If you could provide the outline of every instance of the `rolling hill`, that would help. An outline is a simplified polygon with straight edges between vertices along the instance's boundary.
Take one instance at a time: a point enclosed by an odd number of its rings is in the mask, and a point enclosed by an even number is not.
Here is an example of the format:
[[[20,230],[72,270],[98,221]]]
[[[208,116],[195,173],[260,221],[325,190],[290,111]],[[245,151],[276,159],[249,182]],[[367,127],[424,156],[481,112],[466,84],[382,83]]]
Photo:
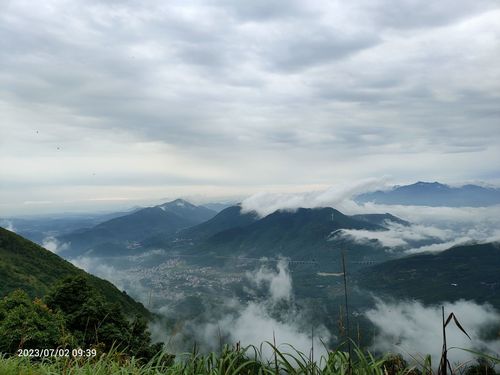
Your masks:
[[[365,269],[357,275],[358,284],[362,287],[377,293],[381,293],[400,298],[418,299],[426,303],[435,303],[446,300],[470,299],[480,303],[488,302],[500,308],[500,245],[496,243],[461,245],[436,254],[427,253],[388,261]]]
[[[436,182],[418,182],[414,184],[402,186],[396,186],[387,191],[376,191],[359,195],[354,199],[360,203],[373,202],[378,204],[397,205],[441,206],[456,207],[482,207],[500,204],[500,189],[496,188],[489,188],[471,184],[458,187],[451,187],[447,185]]]
[[[111,283],[91,275],[73,265],[55,254],[12,232],[0,227],[0,298],[16,289],[24,289],[32,298],[44,296],[53,285],[60,280],[70,276],[83,276],[88,280],[89,284],[101,292],[108,302],[117,303],[128,313],[132,315],[138,314],[144,317],[149,317],[150,313],[143,305],[135,301],[125,293],[121,292]]]

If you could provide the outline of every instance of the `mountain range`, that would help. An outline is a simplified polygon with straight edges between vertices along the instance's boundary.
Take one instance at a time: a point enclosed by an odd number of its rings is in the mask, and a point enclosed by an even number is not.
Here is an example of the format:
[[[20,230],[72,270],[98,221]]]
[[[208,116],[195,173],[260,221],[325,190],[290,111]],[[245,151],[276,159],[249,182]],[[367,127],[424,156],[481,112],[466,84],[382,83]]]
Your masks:
[[[256,258],[282,256],[304,261],[323,260],[338,264],[340,249],[352,252],[352,259],[360,262],[366,260],[384,260],[392,257],[377,241],[367,242],[363,244],[357,243],[341,235],[341,229],[353,229],[373,231],[386,231],[387,222],[409,225],[406,221],[389,214],[373,214],[349,216],[329,207],[310,209],[303,208],[293,211],[278,210],[264,217],[260,217],[254,212],[243,212],[240,205],[231,206],[216,214],[203,207],[195,206],[185,201],[177,200],[163,205],[144,209],[100,224],[90,229],[60,237],[59,241],[69,244],[69,248],[59,253],[63,256],[71,258],[86,254],[93,256],[115,256],[137,254],[160,248],[166,250],[193,256],[244,257]]]
[[[60,243],[66,244],[66,248],[61,250],[61,255],[68,257],[76,256],[85,253],[118,253],[123,254],[127,249],[132,251],[141,245],[141,241],[158,235],[167,236],[171,235],[182,229],[201,223],[213,217],[217,212],[202,206],[196,206],[182,199],[178,199],[161,205],[140,209],[130,214],[121,216],[101,223],[91,228],[78,231],[57,238]]]
[[[500,204],[500,189],[486,187],[470,184],[459,187],[453,187],[436,182],[418,182],[410,185],[396,186],[386,191],[376,191],[359,195],[354,199],[359,203],[363,203],[372,202],[377,204],[398,205],[438,206],[457,207],[482,207]]]
[[[376,214],[349,216],[329,207],[312,209],[302,208],[292,211],[278,210],[264,217],[260,217],[254,212],[242,212],[241,206],[233,206],[224,210],[208,221],[193,227],[179,231],[174,236],[163,238],[156,237],[148,244],[153,248],[162,248],[186,255],[210,258],[225,259],[229,262],[233,259],[250,259],[287,257],[297,262],[313,262],[325,270],[339,271],[341,250],[349,254],[349,260],[357,263],[381,261],[394,257],[395,254],[388,252],[377,240],[358,243],[343,235],[342,229],[354,229],[372,231],[386,231],[387,222],[408,223],[390,214]]]

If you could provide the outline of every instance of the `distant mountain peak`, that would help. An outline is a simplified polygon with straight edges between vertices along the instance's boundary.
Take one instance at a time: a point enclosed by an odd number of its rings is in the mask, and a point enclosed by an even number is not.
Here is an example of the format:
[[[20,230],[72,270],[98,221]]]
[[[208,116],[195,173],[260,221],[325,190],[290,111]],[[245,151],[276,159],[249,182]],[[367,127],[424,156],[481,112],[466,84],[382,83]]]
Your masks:
[[[177,199],[160,205],[143,209],[102,223],[83,232],[75,232],[61,237],[61,241],[71,243],[71,248],[63,254],[67,256],[76,256],[90,249],[98,250],[100,254],[108,254],[112,252],[119,254],[121,250],[126,252],[130,241],[139,243],[155,236],[169,236],[178,231],[201,223],[210,219],[217,213],[203,206],[196,206],[182,199]]]
[[[179,198],[165,203],[159,206],[178,206],[182,207],[187,206],[192,206],[194,207],[195,205],[183,199]]]
[[[171,210],[185,209],[194,210],[198,208],[205,208],[202,206],[197,206],[183,199],[178,198],[172,201],[167,202],[160,205],[156,206],[157,207],[164,211]]]
[[[182,205],[192,205],[191,203],[181,198],[177,198],[179,199],[176,199],[170,202],[171,204]]]
[[[379,190],[374,192],[366,193],[357,196],[355,200],[361,203],[372,202],[379,204],[389,204],[430,206],[457,207],[483,207],[500,204],[500,189],[496,188],[488,188],[477,185],[470,184],[457,187],[437,182],[438,181],[430,182],[419,181],[410,185],[394,186],[392,189],[384,191]]]

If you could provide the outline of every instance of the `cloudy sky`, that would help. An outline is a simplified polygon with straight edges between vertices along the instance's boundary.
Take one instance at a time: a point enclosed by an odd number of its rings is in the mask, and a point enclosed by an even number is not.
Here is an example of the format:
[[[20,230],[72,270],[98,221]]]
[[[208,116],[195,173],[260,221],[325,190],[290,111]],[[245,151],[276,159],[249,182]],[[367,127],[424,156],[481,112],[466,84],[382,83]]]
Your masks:
[[[126,1],[0,0],[0,214],[9,215],[79,209],[103,209],[118,204],[127,205],[179,196],[218,199],[266,191],[286,192],[317,189],[340,183],[384,176],[399,184],[419,180],[500,182],[500,5],[498,1],[469,0],[417,1],[413,0],[301,1]]]

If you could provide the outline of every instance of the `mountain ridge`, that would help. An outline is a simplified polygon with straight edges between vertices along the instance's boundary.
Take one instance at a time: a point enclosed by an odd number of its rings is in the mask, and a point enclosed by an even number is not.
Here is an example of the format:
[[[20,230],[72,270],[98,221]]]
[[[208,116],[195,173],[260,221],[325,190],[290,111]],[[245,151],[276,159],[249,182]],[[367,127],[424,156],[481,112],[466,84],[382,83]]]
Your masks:
[[[133,251],[144,240],[159,234],[173,234],[177,231],[203,222],[215,216],[216,212],[203,207],[194,205],[180,198],[176,200],[151,207],[144,208],[127,215],[121,216],[101,223],[89,229],[74,232],[57,238],[61,244],[69,244],[67,250],[63,250],[60,254],[66,257],[78,256],[90,251],[94,254],[111,255],[117,252]]]
[[[379,246],[356,244],[341,236],[340,237],[333,235],[340,229],[388,230],[385,227],[365,221],[350,217],[331,207],[321,208],[301,208],[293,211],[285,210],[278,210],[245,226],[237,226],[215,233],[200,243],[185,251],[191,254],[209,254],[219,257],[234,257],[243,256],[253,258],[284,256],[299,261],[320,261],[331,262],[332,267],[338,268],[338,261],[340,257],[340,249],[349,251],[354,259],[361,260],[367,257],[378,260],[387,259],[391,256]]]
[[[398,205],[413,205],[439,207],[439,206],[460,207],[485,207],[500,204],[500,188],[485,187],[477,185],[468,184],[458,187],[454,187],[437,182],[427,182],[420,181],[409,185],[397,185],[388,190],[379,190],[372,192],[364,193],[356,196],[355,201],[362,203],[372,202],[377,204]]]

